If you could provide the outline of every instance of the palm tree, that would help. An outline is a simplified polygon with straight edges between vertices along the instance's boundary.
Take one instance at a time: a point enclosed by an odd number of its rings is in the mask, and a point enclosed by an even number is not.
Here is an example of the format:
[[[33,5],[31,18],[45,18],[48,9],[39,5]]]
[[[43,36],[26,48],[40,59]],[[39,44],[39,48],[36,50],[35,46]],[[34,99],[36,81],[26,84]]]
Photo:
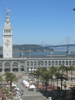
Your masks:
[[[6,74],[5,80],[8,81],[6,82],[10,81],[10,87],[12,91],[12,82],[16,81],[17,83],[18,80],[14,74],[9,72]]]

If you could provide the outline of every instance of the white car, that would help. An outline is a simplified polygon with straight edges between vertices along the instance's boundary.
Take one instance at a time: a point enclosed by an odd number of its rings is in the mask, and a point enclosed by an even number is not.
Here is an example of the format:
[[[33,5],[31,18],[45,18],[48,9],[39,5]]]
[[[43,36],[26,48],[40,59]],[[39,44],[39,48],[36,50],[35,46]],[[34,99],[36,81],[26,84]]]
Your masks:
[[[16,87],[16,88],[13,89],[19,91],[19,90],[20,89]]]

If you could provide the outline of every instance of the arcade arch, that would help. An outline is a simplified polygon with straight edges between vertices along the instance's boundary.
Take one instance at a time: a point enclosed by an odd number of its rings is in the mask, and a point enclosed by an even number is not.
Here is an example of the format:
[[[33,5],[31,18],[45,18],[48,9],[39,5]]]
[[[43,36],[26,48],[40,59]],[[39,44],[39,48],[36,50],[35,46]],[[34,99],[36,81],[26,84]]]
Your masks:
[[[10,63],[9,62],[5,62],[4,67],[5,65],[5,72],[8,71],[10,71]]]
[[[22,64],[21,68],[21,71],[24,71],[24,66]]]
[[[18,63],[17,62],[13,62],[12,67],[13,71],[19,72],[18,71]]]

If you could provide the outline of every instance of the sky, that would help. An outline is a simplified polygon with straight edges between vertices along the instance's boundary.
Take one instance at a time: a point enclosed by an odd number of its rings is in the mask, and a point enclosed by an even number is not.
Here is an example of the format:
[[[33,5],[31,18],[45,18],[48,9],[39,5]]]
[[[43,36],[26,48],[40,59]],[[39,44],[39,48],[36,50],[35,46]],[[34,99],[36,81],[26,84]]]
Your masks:
[[[13,44],[40,44],[47,45],[45,44],[53,45],[66,44],[67,40],[67,37],[70,37],[70,43],[75,43],[75,11],[73,11],[73,8],[75,8],[75,0],[0,0],[0,46],[3,46],[3,29],[5,22],[7,10],[7,5],[9,10],[10,9],[11,11],[9,13],[11,23],[13,38],[12,36],[13,42]],[[74,41],[71,41],[72,40]]]

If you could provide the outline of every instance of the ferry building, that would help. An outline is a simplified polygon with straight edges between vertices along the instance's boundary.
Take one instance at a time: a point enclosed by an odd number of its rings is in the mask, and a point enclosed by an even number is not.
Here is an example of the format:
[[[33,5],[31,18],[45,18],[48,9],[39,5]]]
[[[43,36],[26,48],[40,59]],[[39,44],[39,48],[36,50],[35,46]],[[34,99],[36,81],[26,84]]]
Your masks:
[[[55,55],[51,56],[53,55],[39,56],[39,58],[36,54],[36,56],[29,57],[31,58],[25,57],[18,58],[20,57],[14,58],[13,55],[13,50],[12,35],[12,28],[10,24],[9,15],[7,11],[5,23],[3,30],[3,58],[0,58],[0,72],[11,71],[9,72],[17,71],[19,74],[22,70],[23,71],[27,72],[25,73],[32,72],[37,69],[42,67],[46,67],[47,69],[52,66],[57,67],[62,66],[60,65],[64,65],[68,67],[69,66],[74,65],[75,67],[75,59],[74,57],[70,55],[70,57],[69,57],[65,55]]]

